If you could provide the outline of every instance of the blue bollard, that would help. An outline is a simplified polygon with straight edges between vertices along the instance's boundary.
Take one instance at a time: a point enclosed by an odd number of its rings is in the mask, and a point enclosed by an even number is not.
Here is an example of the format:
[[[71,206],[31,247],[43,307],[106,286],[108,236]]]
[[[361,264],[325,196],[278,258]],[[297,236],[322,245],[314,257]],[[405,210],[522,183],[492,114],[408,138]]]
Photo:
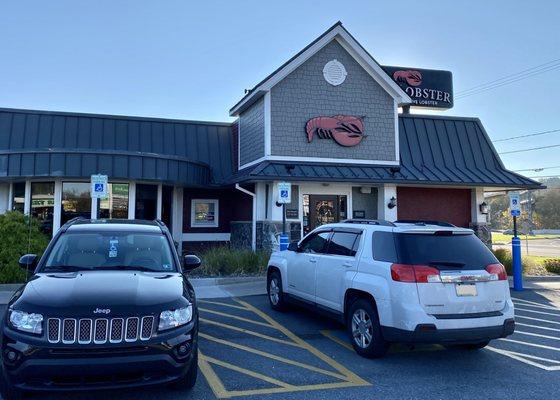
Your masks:
[[[289,238],[288,234],[283,233],[279,235],[280,245],[280,251],[282,251],[287,250],[289,243]]]
[[[512,256],[513,278],[513,289],[516,291],[522,291],[523,289],[522,271],[521,252],[521,241],[516,235],[512,240]]]

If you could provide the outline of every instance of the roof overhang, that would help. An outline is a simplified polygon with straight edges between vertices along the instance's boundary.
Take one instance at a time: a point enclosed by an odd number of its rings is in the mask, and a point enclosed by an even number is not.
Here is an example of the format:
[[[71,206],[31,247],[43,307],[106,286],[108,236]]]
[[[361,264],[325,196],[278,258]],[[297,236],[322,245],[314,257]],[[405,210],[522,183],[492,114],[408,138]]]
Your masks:
[[[246,109],[267,92],[329,43],[335,39],[388,94],[396,101],[398,105],[405,105],[412,102],[411,98],[401,89],[381,67],[377,62],[349,32],[339,22],[328,30],[258,84],[244,97],[235,105],[230,110],[230,116],[237,116]]]

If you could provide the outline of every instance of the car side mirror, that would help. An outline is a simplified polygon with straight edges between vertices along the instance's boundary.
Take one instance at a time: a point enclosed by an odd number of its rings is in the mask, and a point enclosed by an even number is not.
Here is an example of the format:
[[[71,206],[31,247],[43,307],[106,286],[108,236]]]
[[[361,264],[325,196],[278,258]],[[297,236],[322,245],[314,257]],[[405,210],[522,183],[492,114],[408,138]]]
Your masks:
[[[200,258],[195,255],[185,255],[184,257],[183,268],[187,271],[191,271],[197,268],[201,265],[202,262]]]
[[[296,252],[300,252],[300,247],[298,246],[298,242],[292,242],[288,244],[287,250]]]
[[[19,260],[19,265],[23,270],[24,268],[27,272],[31,272],[35,269],[37,261],[37,255],[35,254],[28,254],[21,256]]]

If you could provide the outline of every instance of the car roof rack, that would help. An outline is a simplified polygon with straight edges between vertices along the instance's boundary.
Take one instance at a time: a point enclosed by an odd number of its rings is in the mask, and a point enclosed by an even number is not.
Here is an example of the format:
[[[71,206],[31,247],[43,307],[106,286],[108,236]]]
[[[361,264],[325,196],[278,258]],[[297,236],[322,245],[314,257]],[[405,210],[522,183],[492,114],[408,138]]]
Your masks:
[[[379,226],[389,226],[393,227],[397,225],[389,221],[383,220],[357,219],[349,219],[341,221],[341,223],[356,224],[378,225]]]
[[[456,226],[448,222],[443,221],[429,220],[398,220],[394,222],[396,223],[411,224],[422,226],[428,225],[432,225],[444,227],[456,227]]]

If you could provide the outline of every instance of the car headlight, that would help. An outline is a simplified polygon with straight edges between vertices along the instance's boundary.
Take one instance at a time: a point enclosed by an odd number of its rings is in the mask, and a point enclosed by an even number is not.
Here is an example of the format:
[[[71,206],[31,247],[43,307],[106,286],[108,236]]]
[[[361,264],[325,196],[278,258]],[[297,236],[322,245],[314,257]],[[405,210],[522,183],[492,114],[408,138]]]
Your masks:
[[[159,322],[158,330],[161,331],[177,327],[186,324],[191,321],[193,312],[192,305],[187,305],[189,306],[181,308],[174,310],[169,310],[161,312]]]
[[[18,330],[35,334],[42,334],[42,327],[43,317],[41,314],[24,312],[22,311],[12,310],[10,313],[9,320],[12,327]]]

